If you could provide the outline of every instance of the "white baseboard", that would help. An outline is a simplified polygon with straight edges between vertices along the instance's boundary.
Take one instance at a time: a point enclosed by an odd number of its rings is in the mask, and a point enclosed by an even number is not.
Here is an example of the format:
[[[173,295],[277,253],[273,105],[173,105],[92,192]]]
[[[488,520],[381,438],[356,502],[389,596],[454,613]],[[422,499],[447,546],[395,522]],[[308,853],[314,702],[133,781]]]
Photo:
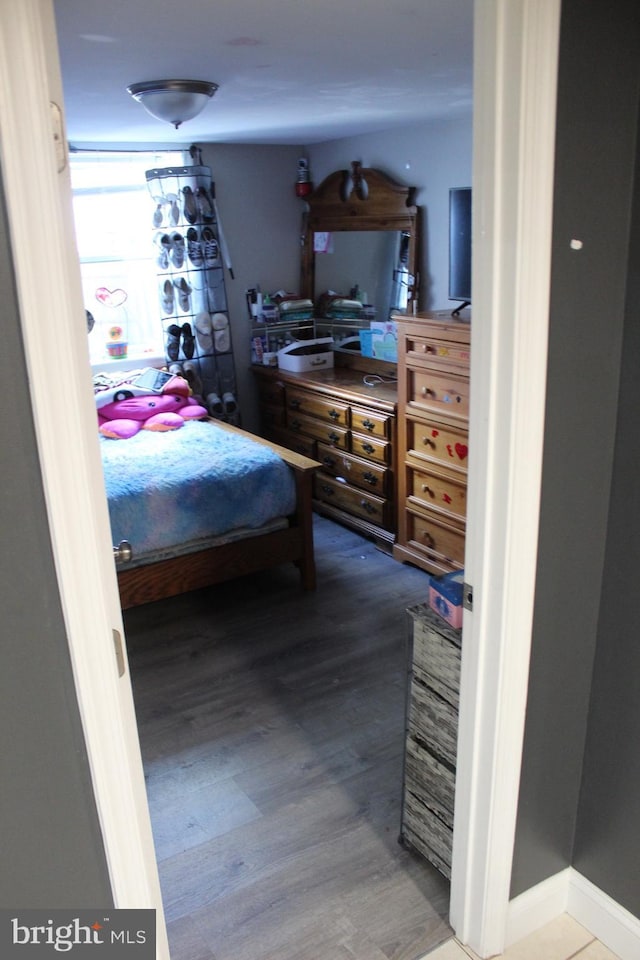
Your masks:
[[[629,912],[573,868],[567,868],[513,899],[508,908],[505,948],[534,932],[564,912],[571,916],[622,960],[636,960],[640,955],[640,919]]]
[[[571,868],[567,868],[526,891],[510,901],[507,914],[506,947],[522,939],[540,928],[561,914],[567,913]]]
[[[636,960],[640,955],[640,919],[632,914],[575,870],[571,869],[567,912],[578,922],[592,933],[622,960]]]

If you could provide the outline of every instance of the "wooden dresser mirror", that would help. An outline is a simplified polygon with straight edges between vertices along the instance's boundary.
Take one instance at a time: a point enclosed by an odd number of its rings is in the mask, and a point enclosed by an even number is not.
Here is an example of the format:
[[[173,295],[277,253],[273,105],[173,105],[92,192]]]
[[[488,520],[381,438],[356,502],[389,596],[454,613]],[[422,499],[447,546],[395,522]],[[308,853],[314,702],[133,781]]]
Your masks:
[[[316,303],[316,312],[321,295],[330,291],[348,299],[356,288],[363,299],[375,309],[375,319],[386,321],[393,310],[415,315],[418,308],[419,279],[417,275],[420,210],[414,203],[415,188],[400,185],[379,170],[364,167],[353,161],[350,170],[339,170],[329,175],[306,199],[308,206],[303,225],[301,294]]]

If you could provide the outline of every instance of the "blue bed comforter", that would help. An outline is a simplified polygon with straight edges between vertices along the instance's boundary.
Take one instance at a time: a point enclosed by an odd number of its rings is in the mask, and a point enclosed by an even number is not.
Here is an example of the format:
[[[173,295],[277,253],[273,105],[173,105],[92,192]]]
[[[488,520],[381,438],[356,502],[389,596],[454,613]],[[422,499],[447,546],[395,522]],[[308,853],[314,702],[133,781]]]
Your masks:
[[[181,546],[198,539],[220,535],[241,528],[257,528],[271,520],[292,513],[295,507],[295,484],[292,471],[272,450],[248,438],[227,432],[212,422],[191,421],[176,431],[157,433],[144,430],[128,440],[100,439],[111,526],[114,544],[125,538],[131,543],[135,558],[159,550]]]

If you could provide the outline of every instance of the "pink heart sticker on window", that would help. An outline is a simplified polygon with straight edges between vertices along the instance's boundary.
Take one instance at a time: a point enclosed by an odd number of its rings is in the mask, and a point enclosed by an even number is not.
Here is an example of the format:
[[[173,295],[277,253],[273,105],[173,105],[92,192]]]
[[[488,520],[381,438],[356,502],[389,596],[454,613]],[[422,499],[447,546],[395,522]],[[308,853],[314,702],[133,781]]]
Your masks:
[[[104,305],[115,308],[121,306],[127,300],[127,292],[120,288],[110,290],[105,287],[99,287],[95,293],[96,300],[97,300]]]

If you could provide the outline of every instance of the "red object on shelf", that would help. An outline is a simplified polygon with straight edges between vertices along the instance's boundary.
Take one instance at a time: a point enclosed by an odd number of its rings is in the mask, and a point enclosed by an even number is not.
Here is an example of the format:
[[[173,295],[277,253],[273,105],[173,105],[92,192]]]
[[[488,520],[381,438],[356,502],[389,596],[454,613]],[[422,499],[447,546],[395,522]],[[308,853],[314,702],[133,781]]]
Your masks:
[[[298,160],[298,177],[295,187],[296,197],[303,198],[312,192],[313,187],[310,181],[310,177],[308,165],[308,161],[305,157]]]

